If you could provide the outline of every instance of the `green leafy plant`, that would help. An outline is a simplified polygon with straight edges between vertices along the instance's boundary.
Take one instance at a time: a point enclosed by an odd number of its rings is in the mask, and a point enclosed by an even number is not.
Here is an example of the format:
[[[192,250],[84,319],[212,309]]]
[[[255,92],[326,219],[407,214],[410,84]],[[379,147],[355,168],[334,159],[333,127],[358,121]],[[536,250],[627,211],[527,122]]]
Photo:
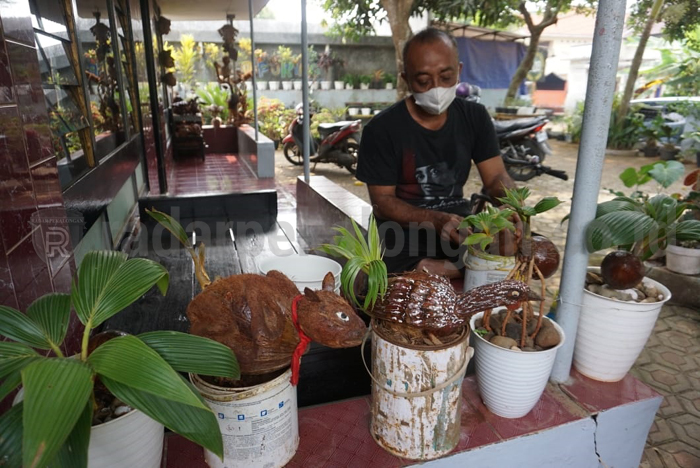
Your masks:
[[[514,212],[508,209],[500,210],[493,207],[487,207],[485,211],[465,217],[459,228],[471,227],[474,232],[468,236],[463,243],[468,246],[472,246],[479,244],[480,249],[483,251],[495,240],[498,233],[505,229],[514,231],[515,227],[509,219]]]
[[[346,74],[342,76],[342,81],[347,85],[349,85],[353,87],[353,88],[356,87],[359,82],[358,75]]]
[[[372,81],[372,77],[368,75],[360,75],[359,78],[359,82],[362,84],[369,85]]]
[[[662,161],[651,164],[645,165],[638,169],[631,167],[624,170],[619,176],[620,180],[624,183],[625,187],[630,188],[635,187],[635,190],[628,196],[635,199],[647,200],[650,196],[638,188],[652,181],[656,181],[660,188],[666,189],[682,177],[685,171],[683,164],[677,161]],[[622,197],[626,196],[622,192],[611,190],[612,194]]]
[[[388,275],[386,266],[382,259],[383,251],[375,218],[371,214],[366,240],[358,225],[352,220],[354,234],[342,227],[333,228],[340,234],[334,237],[334,244],[324,244],[319,249],[330,255],[347,259],[341,274],[341,285],[344,295],[356,305],[366,311],[372,307],[380,297],[384,295],[388,287]],[[355,294],[354,287],[357,277],[362,270],[367,276],[367,292],[362,305]]]
[[[276,54],[278,59],[280,63],[285,64],[294,63],[294,57],[291,48],[284,46],[279,45]]]
[[[2,460],[8,466],[42,467],[55,466],[86,467],[94,400],[93,390],[97,377],[114,396],[169,428],[223,457],[222,438],[216,417],[193,388],[177,372],[185,372],[239,378],[238,363],[228,347],[208,339],[171,331],[151,332],[136,336],[120,336],[104,342],[88,353],[90,332],[139,298],[155,284],[163,295],[167,291],[169,276],[164,267],[147,259],[128,259],[124,253],[109,251],[88,252],[81,264],[70,294],[49,294],[33,302],[24,314],[10,307],[0,306],[0,334],[9,340],[0,342],[0,378],[4,379],[0,394],[3,399],[21,383],[24,390],[23,400],[0,417],[0,452],[7,457]],[[72,306],[84,328],[80,354],[70,357],[64,356],[61,347],[67,333]]]
[[[190,86],[194,86],[194,80],[197,62],[199,58],[199,53],[197,48],[197,44],[192,35],[184,34],[180,36],[180,47],[176,49],[164,44],[164,49],[172,48],[172,56],[175,62],[175,73],[179,81]]]
[[[220,115],[223,121],[227,123],[229,116],[229,111],[228,104],[231,94],[230,90],[222,88],[218,83],[209,83],[204,86],[199,87],[194,91],[201,102],[200,106],[203,114],[209,115],[210,113],[207,108],[213,105],[220,107]]]

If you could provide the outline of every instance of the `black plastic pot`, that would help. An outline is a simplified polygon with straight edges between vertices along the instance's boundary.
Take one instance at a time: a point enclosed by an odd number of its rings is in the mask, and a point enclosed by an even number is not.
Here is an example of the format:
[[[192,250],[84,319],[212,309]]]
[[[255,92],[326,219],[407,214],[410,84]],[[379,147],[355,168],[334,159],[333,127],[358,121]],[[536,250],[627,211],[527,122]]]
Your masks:
[[[642,151],[645,157],[654,157],[658,156],[659,152],[659,148],[655,145],[651,146],[649,145],[645,145],[642,149]]]
[[[659,155],[661,160],[667,161],[674,160],[676,155],[678,154],[678,149],[674,148],[676,147],[670,148],[671,147],[662,146],[659,151]]]

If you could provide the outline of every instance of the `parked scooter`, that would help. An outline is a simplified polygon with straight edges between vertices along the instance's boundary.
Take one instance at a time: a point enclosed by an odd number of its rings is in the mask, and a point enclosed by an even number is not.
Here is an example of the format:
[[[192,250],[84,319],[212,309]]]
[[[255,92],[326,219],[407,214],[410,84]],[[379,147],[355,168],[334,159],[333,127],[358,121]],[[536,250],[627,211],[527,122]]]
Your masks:
[[[355,174],[357,164],[360,138],[359,133],[361,129],[361,120],[343,121],[332,123],[321,123],[318,128],[321,139],[311,137],[310,146],[310,163],[314,164],[314,171],[316,163],[333,163],[348,170],[351,174]],[[283,140],[283,152],[286,159],[295,165],[303,165],[303,153],[302,149],[303,133],[303,107],[301,103],[295,107],[296,117],[290,126],[289,133]]]
[[[553,154],[547,142],[548,137],[544,128],[549,121],[544,115],[540,117],[526,118],[505,121],[493,120],[494,125],[499,142],[501,154],[506,168],[510,176],[517,181],[526,181],[543,174],[547,174],[563,180],[568,180],[568,176],[565,171],[556,170],[542,164],[546,156]],[[458,97],[469,101],[480,102],[480,87],[461,82],[456,91]]]

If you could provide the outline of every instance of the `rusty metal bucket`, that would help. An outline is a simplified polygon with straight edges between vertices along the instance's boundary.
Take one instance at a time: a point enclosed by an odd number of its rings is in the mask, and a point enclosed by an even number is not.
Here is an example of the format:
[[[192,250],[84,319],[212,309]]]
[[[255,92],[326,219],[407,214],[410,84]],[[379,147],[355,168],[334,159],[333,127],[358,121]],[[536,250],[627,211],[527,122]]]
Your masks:
[[[461,416],[461,386],[468,363],[473,354],[473,348],[469,347],[469,329],[466,325],[458,340],[443,346],[410,346],[394,344],[375,327],[371,327],[372,347],[372,396],[370,432],[377,443],[389,452],[400,457],[416,460],[429,460],[441,457],[454,449],[459,441]]]

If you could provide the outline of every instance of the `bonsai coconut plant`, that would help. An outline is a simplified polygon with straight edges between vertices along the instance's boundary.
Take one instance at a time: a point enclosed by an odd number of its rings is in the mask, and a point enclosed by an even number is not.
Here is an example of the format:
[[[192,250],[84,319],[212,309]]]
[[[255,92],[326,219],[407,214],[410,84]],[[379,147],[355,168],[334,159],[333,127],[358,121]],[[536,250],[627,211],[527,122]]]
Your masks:
[[[644,261],[671,243],[700,240],[700,220],[683,219],[683,214],[692,207],[687,201],[679,201],[676,197],[660,193],[652,197],[642,192],[636,197],[619,196],[598,205],[595,219],[587,228],[586,236],[589,253],[612,248],[618,249],[606,255],[599,270],[595,269],[589,272],[584,293],[574,355],[574,364],[581,373],[595,379],[605,381],[618,381],[625,376],[644,347],[664,303],[670,299],[670,291],[664,285],[645,277]],[[675,161],[657,163],[647,174],[666,189],[682,174],[682,164],[679,172]]]
[[[0,342],[0,378],[4,379],[0,394],[3,398],[21,384],[23,391],[22,399],[0,417],[0,455],[7,466],[43,467],[48,466],[88,467],[88,447],[99,452],[90,439],[96,430],[108,426],[126,432],[125,439],[132,433],[140,434],[143,439],[153,438],[161,443],[152,447],[153,453],[138,453],[138,460],[128,458],[136,450],[127,442],[125,449],[117,449],[119,461],[127,466],[160,466],[163,425],[217,454],[220,459],[223,455],[222,438],[216,418],[200,397],[177,372],[193,372],[234,378],[238,376],[238,364],[230,349],[212,340],[171,331],[151,332],[136,336],[115,334],[91,337],[91,332],[140,297],[155,284],[164,295],[168,285],[168,273],[161,265],[145,259],[129,259],[121,252],[101,251],[87,253],[81,264],[70,294],[51,294],[41,297],[29,306],[25,314],[6,306],[0,307],[0,332],[8,341]],[[72,309],[84,327],[80,353],[74,356],[65,356],[61,348],[66,335]],[[148,418],[155,420],[155,435],[144,434],[139,424],[153,424]],[[93,422],[106,416],[114,421],[95,426]],[[90,466],[100,466],[101,457],[89,459]],[[124,444],[120,437],[111,436],[113,444]],[[124,429],[122,425],[137,421],[136,427]],[[114,460],[105,455],[105,462]]]

